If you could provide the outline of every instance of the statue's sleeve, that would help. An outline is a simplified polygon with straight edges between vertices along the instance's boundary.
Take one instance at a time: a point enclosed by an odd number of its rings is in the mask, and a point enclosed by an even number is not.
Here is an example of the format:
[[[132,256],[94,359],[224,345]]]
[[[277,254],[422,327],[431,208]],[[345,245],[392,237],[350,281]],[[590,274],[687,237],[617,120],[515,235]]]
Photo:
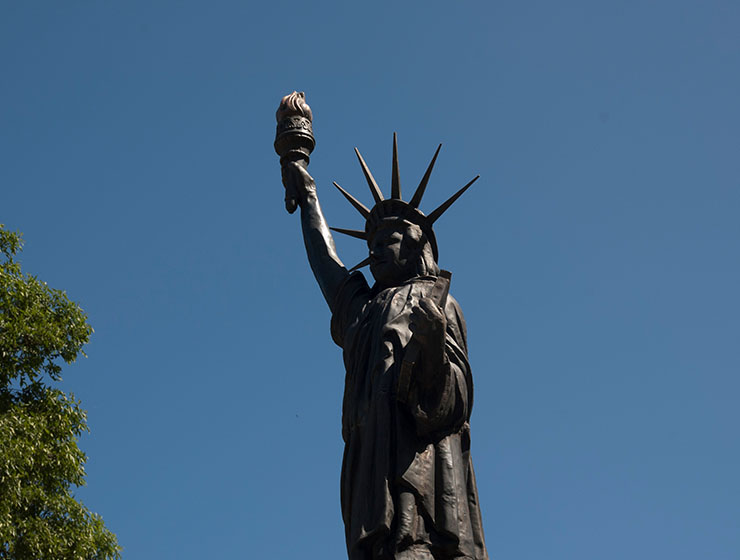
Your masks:
[[[364,307],[370,298],[370,289],[364,276],[361,272],[355,271],[344,280],[337,291],[332,309],[334,310],[331,321],[331,332],[334,343],[343,348],[346,331],[358,318]]]
[[[421,372],[427,382],[417,386],[412,404],[412,410],[416,421],[418,434],[427,434],[441,431],[456,430],[469,420],[473,402],[473,388],[471,371],[467,354],[466,325],[461,311],[457,302],[450,295],[445,308],[447,325],[444,362],[436,372]]]

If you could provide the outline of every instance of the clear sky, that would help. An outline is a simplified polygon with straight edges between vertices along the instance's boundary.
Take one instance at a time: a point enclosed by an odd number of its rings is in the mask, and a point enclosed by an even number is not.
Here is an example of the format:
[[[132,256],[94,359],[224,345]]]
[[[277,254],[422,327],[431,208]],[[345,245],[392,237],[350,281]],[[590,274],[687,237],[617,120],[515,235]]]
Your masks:
[[[117,534],[126,559],[282,558],[341,559],[345,549],[339,502],[343,373],[340,350],[330,340],[328,311],[307,265],[297,216],[285,213],[277,155],[273,152],[274,112],[283,94],[303,89],[313,110],[317,144],[310,167],[331,225],[362,228],[361,218],[330,185],[334,179],[366,203],[371,199],[351,148],[358,146],[385,190],[389,190],[392,132],[398,132],[403,192],[412,193],[439,141],[444,144],[422,208],[428,212],[478,172],[481,178],[436,225],[441,266],[453,271],[452,291],[465,311],[476,392],[471,441],[489,550],[496,560],[736,559],[740,557],[740,295],[740,4],[734,1],[564,1],[511,2],[6,2],[0,3],[0,221],[26,235],[22,266],[83,305],[95,330],[87,358],[65,370],[64,389],[75,393],[89,411],[88,485],[77,494]],[[348,266],[364,258],[362,242],[340,238],[338,248]]]

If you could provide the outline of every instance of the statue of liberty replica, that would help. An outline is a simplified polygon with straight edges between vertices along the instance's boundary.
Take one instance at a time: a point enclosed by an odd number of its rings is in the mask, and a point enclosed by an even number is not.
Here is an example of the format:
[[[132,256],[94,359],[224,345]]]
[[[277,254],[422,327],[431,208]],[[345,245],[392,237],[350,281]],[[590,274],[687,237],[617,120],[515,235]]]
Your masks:
[[[342,417],[342,434],[345,445],[341,477],[341,504],[349,560],[488,560],[470,450],[469,422],[473,400],[471,369],[467,355],[466,326],[459,304],[448,294],[451,274],[438,268],[438,250],[432,226],[477,177],[428,215],[418,210],[439,151],[439,147],[409,202],[402,200],[397,144],[394,133],[390,198],[385,198],[359,151],[355,150],[375,204],[370,209],[338,185],[333,183],[365,220],[364,230],[329,228],[319,205],[315,182],[306,169],[315,142],[312,133],[312,114],[301,92],[284,97],[277,114],[276,150],[281,157],[282,178],[286,191],[286,209],[291,213],[300,208],[302,231],[310,266],[332,313],[331,336],[342,349],[346,372]],[[348,271],[338,256],[330,229],[366,241],[369,257]],[[372,286],[358,269],[368,264],[373,280]]]

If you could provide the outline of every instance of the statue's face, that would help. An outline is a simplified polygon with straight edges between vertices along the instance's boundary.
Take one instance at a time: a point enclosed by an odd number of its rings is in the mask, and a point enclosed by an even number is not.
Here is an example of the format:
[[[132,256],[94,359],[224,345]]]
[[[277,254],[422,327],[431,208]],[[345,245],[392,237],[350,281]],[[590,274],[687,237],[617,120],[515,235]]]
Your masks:
[[[416,276],[416,261],[418,257],[418,249],[411,248],[406,228],[384,228],[376,232],[369,244],[370,254],[370,269],[376,281],[382,285],[391,286],[399,285],[410,278]]]

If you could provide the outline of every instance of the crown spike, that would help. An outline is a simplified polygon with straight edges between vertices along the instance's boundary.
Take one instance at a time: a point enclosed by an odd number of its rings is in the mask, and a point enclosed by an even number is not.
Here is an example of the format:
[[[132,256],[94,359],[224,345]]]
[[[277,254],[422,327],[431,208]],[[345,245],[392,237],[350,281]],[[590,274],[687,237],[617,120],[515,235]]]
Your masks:
[[[330,227],[331,230],[359,239],[363,240],[367,240],[367,235],[365,231],[354,230],[346,229],[342,228]]]
[[[362,216],[366,219],[370,216],[370,210],[335,182],[333,182],[334,185],[354,207],[359,211]]]
[[[474,178],[462,188],[446,201],[431,213],[429,215],[427,219],[431,225],[460,197],[481,175],[478,175]]]
[[[357,148],[355,148],[355,152],[357,156],[361,166],[364,174],[369,186],[374,199],[376,203],[381,202],[384,198],[381,191],[368,167]]]
[[[393,138],[393,148],[392,171],[392,177],[391,198],[394,199],[402,200],[401,193],[400,178],[397,143],[397,135],[394,131]]]
[[[370,258],[369,256],[363,260],[359,263],[350,269],[349,270],[348,272],[351,273],[358,269],[370,264]]]
[[[440,143],[427,169],[409,204],[412,208],[418,208],[426,188],[438,155],[442,146]]]

